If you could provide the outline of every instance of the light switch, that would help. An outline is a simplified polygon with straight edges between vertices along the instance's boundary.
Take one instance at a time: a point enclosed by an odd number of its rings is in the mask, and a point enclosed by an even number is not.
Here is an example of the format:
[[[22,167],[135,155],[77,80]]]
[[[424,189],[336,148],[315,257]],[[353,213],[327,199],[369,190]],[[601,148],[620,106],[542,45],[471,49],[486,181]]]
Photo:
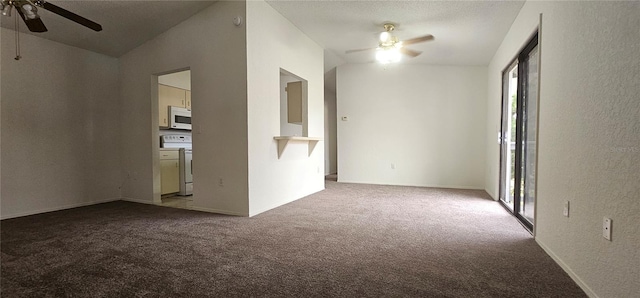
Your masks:
[[[343,121],[348,121],[349,120],[347,116],[342,116],[341,119]]]

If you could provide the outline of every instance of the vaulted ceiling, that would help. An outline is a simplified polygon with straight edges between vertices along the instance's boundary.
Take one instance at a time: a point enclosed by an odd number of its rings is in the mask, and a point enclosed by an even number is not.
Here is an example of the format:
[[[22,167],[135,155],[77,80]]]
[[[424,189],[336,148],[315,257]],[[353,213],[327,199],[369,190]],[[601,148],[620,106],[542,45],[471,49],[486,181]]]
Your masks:
[[[345,54],[345,50],[373,47],[377,46],[378,35],[383,29],[384,22],[394,22],[397,26],[394,32],[401,40],[431,34],[435,36],[435,40],[409,46],[410,49],[424,52],[420,56],[410,59],[404,59],[403,63],[420,63],[450,65],[487,65],[525,1],[329,1],[307,0],[288,1],[268,0],[269,4],[325,49],[326,64],[331,65],[346,63],[366,63],[374,60],[374,51]],[[44,33],[35,33],[37,36],[112,56],[118,57],[183,21],[216,1],[53,1],[53,3],[101,24],[104,28],[102,32],[95,32],[43,9],[38,11],[49,31]],[[14,29],[14,19],[2,16],[2,27]],[[21,22],[20,31],[28,34],[26,27]]]
[[[102,25],[104,31],[96,32],[91,30],[41,8],[37,11],[49,32],[33,33],[28,31],[21,19],[19,23],[20,32],[37,36],[69,45],[116,57],[120,56],[194,15],[204,8],[212,5],[215,1],[76,1],[53,0],[47,1]],[[1,24],[3,28],[15,29],[14,17],[18,15],[14,12],[12,17],[0,16],[2,20]]]

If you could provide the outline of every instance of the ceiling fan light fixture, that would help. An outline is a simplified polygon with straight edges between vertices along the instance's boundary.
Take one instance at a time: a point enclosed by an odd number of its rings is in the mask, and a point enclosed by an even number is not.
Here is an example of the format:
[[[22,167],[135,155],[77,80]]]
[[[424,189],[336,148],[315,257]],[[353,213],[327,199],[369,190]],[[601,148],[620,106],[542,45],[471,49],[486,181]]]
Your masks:
[[[28,3],[25,3],[21,8],[25,18],[30,19],[35,19],[39,17],[37,14],[37,8],[34,6]]]
[[[389,48],[378,48],[376,52],[376,60],[381,63],[384,64],[399,62],[401,58],[401,54],[399,50],[399,48],[391,47]]]
[[[390,41],[391,35],[389,32],[385,31],[380,33],[380,43],[386,43]]]
[[[399,62],[403,54],[411,58],[419,56],[422,52],[406,48],[406,46],[428,41],[431,41],[435,38],[430,34],[414,38],[403,40],[402,41],[392,34],[395,28],[395,25],[391,23],[384,23],[384,31],[379,34],[378,46],[374,48],[365,48],[345,51],[345,54],[368,51],[376,49],[375,59],[379,62],[385,64],[395,62]]]

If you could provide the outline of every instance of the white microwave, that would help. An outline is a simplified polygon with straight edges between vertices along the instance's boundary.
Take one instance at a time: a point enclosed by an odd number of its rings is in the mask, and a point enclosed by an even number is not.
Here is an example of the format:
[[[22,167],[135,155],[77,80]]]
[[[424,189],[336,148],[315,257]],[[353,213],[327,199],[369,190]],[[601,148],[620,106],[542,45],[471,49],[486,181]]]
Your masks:
[[[169,114],[170,124],[169,128],[175,129],[192,130],[191,111],[184,108],[169,106]]]

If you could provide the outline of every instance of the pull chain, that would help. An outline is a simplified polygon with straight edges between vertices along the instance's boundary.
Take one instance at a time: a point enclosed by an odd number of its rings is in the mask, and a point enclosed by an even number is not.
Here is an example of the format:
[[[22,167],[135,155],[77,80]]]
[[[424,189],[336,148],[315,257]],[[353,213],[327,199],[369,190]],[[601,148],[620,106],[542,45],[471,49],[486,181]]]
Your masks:
[[[19,31],[19,26],[18,13],[16,13],[15,16],[15,31],[16,49],[16,57],[13,59],[18,60],[19,60],[23,57],[20,56],[20,50]],[[20,8],[15,8],[18,9]]]

